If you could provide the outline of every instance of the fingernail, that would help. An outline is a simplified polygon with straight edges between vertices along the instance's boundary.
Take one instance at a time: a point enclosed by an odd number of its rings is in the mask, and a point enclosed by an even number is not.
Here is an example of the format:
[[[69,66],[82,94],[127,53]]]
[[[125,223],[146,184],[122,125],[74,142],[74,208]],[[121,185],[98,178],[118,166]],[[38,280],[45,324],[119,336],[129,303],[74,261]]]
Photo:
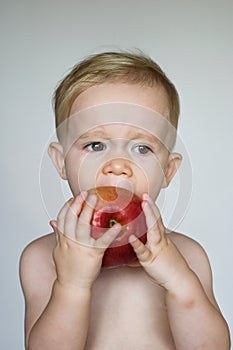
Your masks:
[[[56,228],[56,224],[54,220],[51,220],[49,223],[50,225],[53,229],[54,231]]]
[[[86,190],[82,190],[80,193],[81,197],[84,199],[86,199],[87,195],[87,191]]]
[[[144,193],[143,196],[143,198],[145,201],[149,199],[149,194],[148,193]]]
[[[117,230],[121,228],[121,224],[119,223],[115,223],[112,227],[116,230]]]
[[[145,200],[143,200],[142,203],[142,209],[144,209],[144,207],[149,203]]]
[[[97,202],[97,196],[94,194],[90,194],[87,199],[87,204],[92,208],[94,208]]]
[[[129,243],[132,243],[136,241],[137,239],[138,238],[134,235],[130,235],[129,238]]]

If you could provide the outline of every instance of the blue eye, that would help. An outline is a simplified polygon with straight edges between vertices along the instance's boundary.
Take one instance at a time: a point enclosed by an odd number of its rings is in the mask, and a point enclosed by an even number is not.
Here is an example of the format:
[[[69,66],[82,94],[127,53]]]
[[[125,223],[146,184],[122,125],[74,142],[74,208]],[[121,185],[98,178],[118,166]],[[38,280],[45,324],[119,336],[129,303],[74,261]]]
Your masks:
[[[139,146],[135,146],[134,149],[135,152],[141,154],[147,154],[149,152],[153,152],[151,148],[145,145],[137,145]]]
[[[83,147],[89,151],[93,152],[97,152],[102,151],[106,149],[106,146],[101,142],[92,142],[88,144],[85,147]]]

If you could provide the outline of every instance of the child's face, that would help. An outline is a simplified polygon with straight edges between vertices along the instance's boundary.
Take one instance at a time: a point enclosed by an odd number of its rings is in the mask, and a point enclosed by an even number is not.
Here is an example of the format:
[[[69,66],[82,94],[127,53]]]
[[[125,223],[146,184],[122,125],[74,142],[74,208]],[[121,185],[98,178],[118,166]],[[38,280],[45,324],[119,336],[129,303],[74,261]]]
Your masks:
[[[156,200],[161,187],[168,185],[175,172],[182,158],[178,155],[172,156],[162,142],[158,140],[157,133],[161,136],[163,132],[160,122],[156,127],[156,114],[150,110],[160,113],[166,121],[169,115],[168,101],[165,93],[161,87],[147,87],[134,84],[106,83],[88,89],[77,98],[71,108],[71,116],[68,122],[68,129],[72,137],[72,142],[63,146],[54,144],[50,145],[50,154],[62,177],[68,180],[72,192],[75,196],[82,190],[86,190],[99,186],[116,186],[128,188],[139,195],[147,191]],[[134,117],[127,115],[127,124],[123,117],[130,105],[135,111],[139,109],[140,113],[135,112]],[[120,102],[120,112],[117,116],[118,122],[116,123],[115,111],[114,107]],[[112,108],[113,113],[109,113],[109,107]]]

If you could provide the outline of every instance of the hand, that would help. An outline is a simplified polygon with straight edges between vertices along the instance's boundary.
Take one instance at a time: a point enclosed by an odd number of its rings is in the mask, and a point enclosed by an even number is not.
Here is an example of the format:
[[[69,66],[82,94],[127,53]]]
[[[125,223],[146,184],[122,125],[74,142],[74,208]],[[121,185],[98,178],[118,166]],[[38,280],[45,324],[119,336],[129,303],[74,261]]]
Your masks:
[[[163,224],[160,213],[153,200],[146,194],[144,194],[143,199],[144,199],[142,205],[146,220],[148,230],[147,233],[147,242],[145,246],[136,236],[132,235],[129,237],[129,241],[133,248],[141,265],[153,281],[155,281],[158,285],[162,286],[167,290],[171,291],[178,287],[183,278],[191,272],[185,260],[179,251],[166,234],[166,230]]]
[[[90,288],[98,276],[101,268],[102,260],[105,251],[110,245],[120,232],[121,227],[118,223],[108,230],[97,240],[91,237],[91,227],[90,223],[93,211],[97,201],[97,197],[93,195],[88,196],[87,203],[84,207],[83,204],[87,196],[87,192],[82,192],[77,197],[68,201],[61,210],[58,215],[57,221],[52,220],[50,223],[53,228],[56,235],[57,241],[53,256],[57,272],[57,279],[62,285],[66,285],[84,288]]]

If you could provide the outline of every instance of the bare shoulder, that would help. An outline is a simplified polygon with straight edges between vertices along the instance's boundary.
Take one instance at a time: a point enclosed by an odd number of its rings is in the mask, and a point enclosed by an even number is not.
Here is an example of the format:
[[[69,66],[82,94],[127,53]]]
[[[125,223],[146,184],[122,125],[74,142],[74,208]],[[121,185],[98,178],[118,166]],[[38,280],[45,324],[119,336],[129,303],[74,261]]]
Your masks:
[[[209,261],[207,254],[203,248],[198,242],[191,238],[183,234],[175,232],[170,232],[168,235],[173,243],[175,244],[186,260],[191,268],[199,270],[201,268],[203,268],[203,263],[208,266],[205,266],[209,268],[210,268]]]
[[[47,281],[49,279],[54,275],[55,266],[54,266],[52,254],[56,243],[55,239],[54,234],[49,234],[39,238],[28,244],[22,253],[20,261],[20,277],[23,289],[27,289],[30,285],[35,286],[35,282],[40,280],[43,274],[43,280]]]
[[[213,289],[212,272],[208,256],[206,252],[202,246],[198,242],[191,238],[183,234],[175,232],[171,232],[167,235],[176,246],[187,262],[190,268],[198,277],[205,291],[209,298],[213,303],[213,304],[217,305],[213,294]]]
[[[35,240],[26,247],[22,253],[20,261],[20,280],[25,299],[26,312],[25,315],[25,326],[26,340],[30,330],[49,301],[54,281],[56,278],[56,274],[55,265],[53,261],[53,251],[56,241],[54,234],[49,234],[47,235]]]

